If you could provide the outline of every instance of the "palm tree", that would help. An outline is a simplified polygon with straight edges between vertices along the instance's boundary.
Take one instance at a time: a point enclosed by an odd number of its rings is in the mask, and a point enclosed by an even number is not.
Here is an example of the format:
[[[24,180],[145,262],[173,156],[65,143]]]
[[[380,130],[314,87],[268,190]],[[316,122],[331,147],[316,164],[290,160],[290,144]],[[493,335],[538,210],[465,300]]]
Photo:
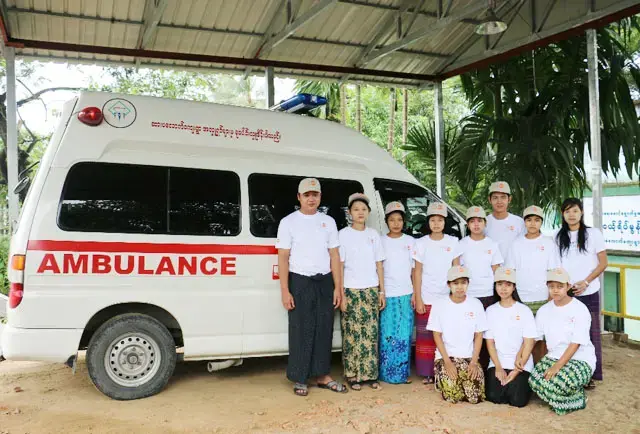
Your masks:
[[[576,37],[465,75],[461,77],[462,87],[473,113],[462,120],[455,140],[447,144],[446,156],[448,181],[453,183],[464,193],[458,198],[463,201],[486,197],[488,181],[498,179],[508,181],[512,188],[516,212],[532,203],[554,207],[565,197],[573,195],[581,196],[583,190],[588,187],[587,176],[584,170],[584,157],[589,138],[589,113],[586,62],[586,37]],[[640,154],[640,126],[631,94],[630,82],[637,90],[640,86],[640,70],[633,60],[635,53],[629,49],[634,40],[628,35],[638,31],[638,21],[635,17],[598,31],[602,150],[602,168],[614,175],[624,169],[630,175],[637,171]],[[425,152],[435,147],[431,136],[413,131],[409,136],[409,148],[422,149],[413,152]],[[620,166],[620,154],[624,155],[625,167]]]

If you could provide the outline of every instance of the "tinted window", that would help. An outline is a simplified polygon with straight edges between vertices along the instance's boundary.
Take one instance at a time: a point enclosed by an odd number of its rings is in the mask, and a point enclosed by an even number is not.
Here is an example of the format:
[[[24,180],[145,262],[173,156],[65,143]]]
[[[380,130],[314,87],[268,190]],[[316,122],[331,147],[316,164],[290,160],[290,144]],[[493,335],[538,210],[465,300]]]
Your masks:
[[[169,172],[170,198],[170,206],[169,233],[174,234],[209,235],[226,236],[237,235],[240,231],[240,215],[239,203],[240,194],[239,177],[234,172],[175,168],[170,168]]]
[[[427,233],[428,225],[426,216],[429,203],[440,200],[437,196],[420,186],[413,184],[397,181],[381,179],[374,179],[374,184],[376,189],[380,193],[384,206],[393,201],[399,201],[406,207],[406,218],[405,233],[418,238],[423,236]],[[458,220],[449,209],[448,214],[445,220],[445,233],[461,239],[463,228]]]
[[[250,228],[253,235],[259,237],[276,238],[278,226],[281,219],[299,208],[299,204],[297,200],[298,184],[304,178],[298,177],[264,174],[252,174],[249,178]],[[318,178],[321,184],[322,192],[322,198],[319,211],[333,217],[339,230],[348,225],[347,214],[347,201],[350,194],[364,191],[362,186],[358,181]]]
[[[95,232],[154,233],[167,233],[167,169],[158,167],[97,163],[80,163],[70,169],[66,182],[58,221],[61,229]]]
[[[58,219],[59,226],[65,230],[94,232],[210,235],[223,236],[237,235],[240,230],[240,204],[239,179],[234,172],[105,163],[80,163],[71,168],[66,181]]]

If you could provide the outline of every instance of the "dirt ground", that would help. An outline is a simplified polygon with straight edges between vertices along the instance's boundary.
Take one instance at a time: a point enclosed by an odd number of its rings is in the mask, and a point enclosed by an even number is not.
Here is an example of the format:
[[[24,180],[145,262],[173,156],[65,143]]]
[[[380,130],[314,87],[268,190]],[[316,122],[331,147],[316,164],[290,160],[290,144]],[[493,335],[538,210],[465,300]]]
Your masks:
[[[454,405],[444,402],[432,386],[422,386],[415,377],[412,385],[386,385],[379,392],[371,389],[341,395],[311,387],[308,398],[295,397],[284,377],[285,358],[248,359],[243,366],[209,374],[205,362],[181,363],[166,390],[156,396],[138,401],[120,402],[111,400],[99,393],[89,380],[83,360],[79,365],[77,374],[73,376],[70,369],[62,365],[27,362],[0,362],[0,433],[117,433],[128,432],[161,433],[293,432],[320,433],[338,432],[377,433],[399,432],[404,433],[492,433],[505,432],[532,433],[560,431],[587,433],[640,433],[640,351],[608,343],[605,347],[605,382],[589,393],[588,409],[565,416],[557,416],[536,397],[524,410],[485,402],[477,405],[463,403]],[[335,357],[334,371],[336,377],[340,371],[339,356]]]

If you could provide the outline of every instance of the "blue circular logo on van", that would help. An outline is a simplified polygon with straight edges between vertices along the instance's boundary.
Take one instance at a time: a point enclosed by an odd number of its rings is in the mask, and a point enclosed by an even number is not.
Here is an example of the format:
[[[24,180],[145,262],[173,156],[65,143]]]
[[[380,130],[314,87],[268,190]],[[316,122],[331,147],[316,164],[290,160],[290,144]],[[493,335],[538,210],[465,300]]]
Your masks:
[[[104,120],[113,127],[120,128],[127,128],[135,122],[137,115],[137,111],[134,105],[128,100],[120,98],[116,98],[107,101],[104,105],[102,110],[103,112]]]

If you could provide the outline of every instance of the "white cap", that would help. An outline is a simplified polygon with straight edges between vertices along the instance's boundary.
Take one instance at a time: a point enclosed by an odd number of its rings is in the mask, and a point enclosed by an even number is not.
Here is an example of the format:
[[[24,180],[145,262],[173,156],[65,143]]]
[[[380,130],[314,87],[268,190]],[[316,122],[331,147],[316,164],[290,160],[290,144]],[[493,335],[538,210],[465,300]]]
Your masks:
[[[473,206],[467,209],[465,220],[466,218],[467,222],[470,218],[476,217],[486,219],[486,213],[482,207],[475,206]]]
[[[385,215],[387,215],[393,212],[400,212],[405,213],[406,211],[404,205],[400,202],[395,201],[387,204],[385,208]]]
[[[531,205],[524,210],[523,214],[523,218],[525,218],[528,216],[534,215],[539,217],[544,220],[544,215],[543,211],[540,207],[533,205]]]
[[[547,282],[554,281],[552,282],[566,283],[570,283],[570,278],[568,273],[562,268],[554,268],[556,269],[551,269],[547,271]]]
[[[444,203],[440,202],[434,202],[430,203],[427,209],[427,217],[428,217],[432,215],[438,215],[443,217],[447,217],[447,207]]]
[[[496,181],[490,185],[489,194],[489,195],[494,192],[504,193],[510,195],[511,195],[511,192],[510,187],[508,183],[503,181]]]
[[[494,276],[494,282],[503,281],[510,282],[516,284],[516,270],[511,268],[503,267],[501,266],[496,269]]]
[[[369,197],[362,193],[354,193],[349,196],[348,201],[348,206],[350,207],[353,202],[357,200],[359,200],[364,201],[368,206],[369,204]]]
[[[449,282],[454,281],[460,278],[470,278],[470,272],[468,268],[464,266],[453,266],[448,270],[447,275],[447,281]]]
[[[298,194],[303,194],[307,192],[316,192],[320,193],[321,189],[320,182],[315,178],[306,178],[299,182]]]

